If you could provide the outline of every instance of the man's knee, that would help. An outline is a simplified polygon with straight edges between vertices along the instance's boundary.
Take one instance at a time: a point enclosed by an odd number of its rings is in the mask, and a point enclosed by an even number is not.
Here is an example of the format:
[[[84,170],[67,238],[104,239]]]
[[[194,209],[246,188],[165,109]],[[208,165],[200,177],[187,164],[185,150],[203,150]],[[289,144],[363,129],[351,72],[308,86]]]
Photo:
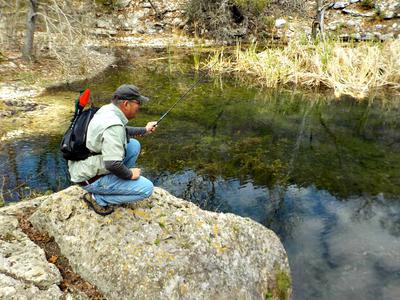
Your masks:
[[[140,152],[141,146],[139,141],[135,139],[130,139],[128,144],[127,145],[127,152],[131,153],[135,153],[135,154]]]
[[[153,183],[149,180],[146,180],[145,186],[143,190],[144,192],[144,197],[147,198],[151,196],[153,192],[154,188],[154,187]]]

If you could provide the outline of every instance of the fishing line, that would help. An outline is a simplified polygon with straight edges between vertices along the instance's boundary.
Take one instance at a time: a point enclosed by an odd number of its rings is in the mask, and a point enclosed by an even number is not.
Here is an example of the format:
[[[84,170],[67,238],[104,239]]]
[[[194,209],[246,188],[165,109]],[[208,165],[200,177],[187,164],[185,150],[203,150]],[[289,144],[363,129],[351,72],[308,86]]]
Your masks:
[[[203,73],[199,78],[184,94],[168,109],[160,118],[157,122],[155,126],[157,126],[169,113],[173,108],[189,94],[200,82],[205,76],[206,73]],[[216,65],[219,61],[217,59],[216,62],[212,64],[209,68],[210,69]]]

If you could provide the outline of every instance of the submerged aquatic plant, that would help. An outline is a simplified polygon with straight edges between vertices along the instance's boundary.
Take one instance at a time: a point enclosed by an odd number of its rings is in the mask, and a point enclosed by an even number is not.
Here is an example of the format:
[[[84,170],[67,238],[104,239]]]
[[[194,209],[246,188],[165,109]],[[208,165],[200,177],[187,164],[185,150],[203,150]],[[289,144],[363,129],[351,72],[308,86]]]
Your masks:
[[[398,55],[400,51],[400,41],[396,40],[382,43],[348,43],[332,40],[327,40],[322,42],[310,43],[300,39],[293,39],[284,47],[266,48],[259,51],[255,43],[243,50],[239,43],[233,53],[227,54],[222,50],[215,53],[209,60],[209,67],[218,59],[218,63],[211,68],[211,72],[236,74],[239,78],[261,86],[272,87],[290,83],[309,86],[323,86],[334,89],[336,97],[345,94],[361,99],[365,98],[372,89],[388,86],[400,89],[400,59]]]

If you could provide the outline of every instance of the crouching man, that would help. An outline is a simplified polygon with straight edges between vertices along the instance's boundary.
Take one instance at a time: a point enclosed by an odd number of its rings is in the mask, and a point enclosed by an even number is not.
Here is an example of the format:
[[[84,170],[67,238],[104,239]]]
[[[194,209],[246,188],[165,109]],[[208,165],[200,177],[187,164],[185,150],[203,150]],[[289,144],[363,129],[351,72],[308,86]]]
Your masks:
[[[105,105],[98,110],[91,121],[88,128],[86,146],[92,153],[99,153],[80,161],[67,161],[72,181],[80,186],[88,192],[84,195],[84,199],[98,214],[105,215],[113,212],[112,204],[120,204],[134,202],[149,197],[153,191],[153,185],[151,181],[141,175],[141,168],[135,168],[135,164],[140,152],[140,143],[131,137],[153,133],[158,122],[150,122],[144,127],[127,127],[128,120],[134,118],[137,114],[141,105],[150,99],[140,94],[136,86],[126,84],[119,87],[114,93],[110,104]]]

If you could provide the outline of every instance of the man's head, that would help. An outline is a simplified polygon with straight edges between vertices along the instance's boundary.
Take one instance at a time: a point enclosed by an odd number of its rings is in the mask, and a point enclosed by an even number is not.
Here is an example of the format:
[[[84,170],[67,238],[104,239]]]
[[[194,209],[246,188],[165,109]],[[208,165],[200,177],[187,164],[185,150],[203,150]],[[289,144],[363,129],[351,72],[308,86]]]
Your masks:
[[[119,107],[124,114],[128,119],[134,118],[139,110],[140,105],[150,100],[148,98],[140,94],[138,88],[133,85],[124,84],[119,87],[113,94],[112,103]]]

